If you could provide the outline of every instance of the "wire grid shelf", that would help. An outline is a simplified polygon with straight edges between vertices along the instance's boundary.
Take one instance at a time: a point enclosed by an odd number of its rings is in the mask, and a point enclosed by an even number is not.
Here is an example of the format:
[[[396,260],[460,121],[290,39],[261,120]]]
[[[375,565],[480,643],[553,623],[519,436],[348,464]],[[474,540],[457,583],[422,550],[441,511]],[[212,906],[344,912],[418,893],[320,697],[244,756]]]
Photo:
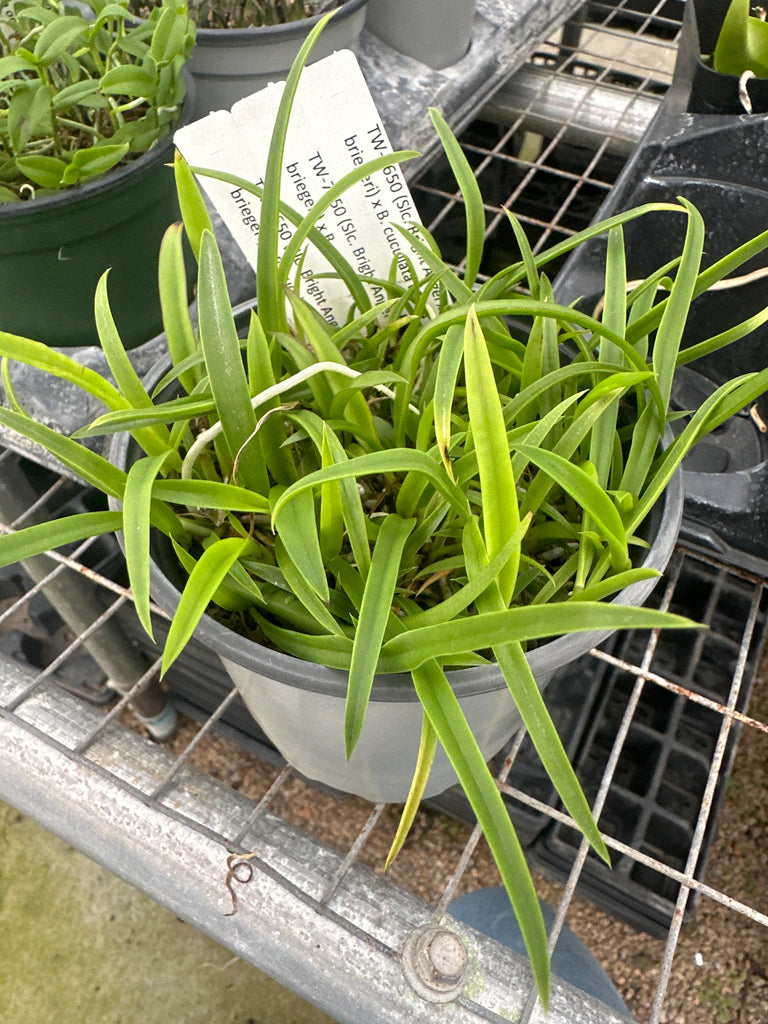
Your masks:
[[[589,224],[656,111],[672,79],[684,0],[624,0],[616,4],[590,3],[552,39],[539,46],[528,63],[493,98],[462,137],[462,144],[478,180],[486,207],[486,253],[478,280],[483,280],[503,266],[507,247],[515,245],[505,211],[513,211],[525,228],[535,255],[570,237]],[[462,199],[444,161],[437,161],[413,186],[423,221],[440,241],[446,259],[450,259],[456,239],[464,238],[464,212]],[[456,250],[456,267],[463,269],[460,245]]]
[[[50,827],[260,967],[280,975],[287,955],[301,962],[299,991],[341,1020],[439,1020],[444,1004],[421,1001],[409,990],[401,954],[410,934],[430,924],[450,923],[449,904],[465,885],[480,834],[472,830],[446,870],[443,889],[430,905],[365,866],[367,848],[388,808],[317,794],[325,807],[323,832],[335,848],[297,828],[290,804],[302,790],[289,768],[276,763],[259,777],[260,796],[251,798],[200,772],[195,763],[238,697],[227,685],[173,746],[152,743],[125,725],[155,682],[159,658],[151,659],[119,698],[109,700],[108,680],[88,654],[89,641],[109,624],[125,626],[131,596],[115,577],[112,546],[90,540],[69,555],[50,554],[50,570],[32,588],[5,574],[0,628],[5,629],[0,666],[0,700],[6,757],[22,763],[1,773],[15,801]],[[744,726],[767,733],[768,725],[749,717],[748,700],[765,628],[767,599],[764,579],[728,566],[695,549],[680,546],[658,595],[660,607],[691,612],[710,629],[673,640],[676,665],[658,654],[665,635],[625,634],[617,647],[588,655],[595,677],[606,668],[619,671],[626,682],[620,699],[613,693],[613,725],[594,798],[596,814],[640,791],[626,772],[626,755],[634,733],[658,729],[648,715],[668,715],[667,699],[682,702],[691,728],[656,764],[652,785],[667,792],[667,828],[683,816],[670,799],[691,799],[691,789],[670,762],[682,753],[702,771],[685,859],[679,861],[646,844],[633,846],[611,822],[602,826],[616,869],[627,880],[642,871],[661,881],[673,907],[652,1021],[659,1020],[688,901],[711,899],[764,926],[768,916],[709,886],[701,875],[717,807],[733,756],[735,735]],[[480,995],[459,997],[456,1020],[502,1021],[526,1009],[532,1021],[538,1018],[524,965],[495,944],[457,926],[484,971]],[[499,763],[498,782],[511,807],[552,820],[572,852],[554,933],[558,931],[580,878],[594,865],[559,807],[513,782],[522,736]],[[57,635],[41,596],[62,573],[76,573],[93,587],[94,625],[69,642]],[[53,478],[30,508],[29,515],[56,514],[83,500],[69,480]],[[579,1001],[581,1018],[571,1018],[567,992],[555,1000],[554,1020],[613,1020],[612,1014]],[[50,651],[34,653],[27,644],[42,632],[53,639]],[[351,998],[359,985],[371,986],[370,970],[384,988],[367,987],[364,1007]],[[0,470],[5,478],[16,472],[16,457],[6,452]],[[281,978],[296,987],[296,966]],[[407,850],[399,878],[409,874]],[[29,660],[47,663],[35,672]],[[266,753],[257,739],[250,748]]]
[[[0,772],[5,798],[342,1022],[540,1020],[526,966],[518,957],[448,917],[453,897],[471,884],[472,862],[482,852],[478,830],[471,830],[449,865],[440,865],[441,885],[428,899],[410,892],[407,848],[395,882],[369,866],[381,826],[393,821],[390,810],[307,790],[258,737],[245,735],[237,715],[238,698],[231,686],[207,695],[205,708],[190,702],[185,680],[179,684],[181,706],[193,716],[174,741],[160,745],[147,738],[141,719],[158,722],[157,655],[143,648],[132,679],[121,679],[116,700],[100,661],[115,635],[132,631],[130,594],[121,582],[113,548],[91,540],[67,555],[52,553],[35,568],[35,585],[4,575],[0,611]],[[604,839],[627,880],[660,879],[669,914],[664,955],[648,1022],[661,1022],[686,909],[698,900],[710,900],[762,927],[768,915],[707,884],[701,874],[738,733],[745,727],[764,737],[768,724],[751,717],[748,704],[766,621],[765,580],[682,544],[658,594],[661,606],[689,611],[693,592],[699,620],[710,626],[671,661],[659,660],[660,636],[624,636],[619,646],[588,655],[591,676],[619,672],[620,685],[611,692],[613,732],[601,738],[605,755],[592,794],[596,811],[607,815],[617,799],[637,797],[637,786],[626,769],[626,751],[637,736],[659,733],[652,708],[675,706],[693,723],[683,746],[701,771],[685,856],[668,859],[647,837],[637,846],[616,827],[605,828]],[[505,124],[475,123],[463,141],[479,177],[497,185],[500,203],[520,215],[537,252],[586,225],[617,175],[668,83],[682,3],[672,0],[638,12],[638,4],[588,5],[583,18],[541,49],[486,113]],[[580,880],[595,868],[563,812],[537,788],[517,784],[516,769],[525,753],[522,735],[499,763],[498,779],[509,806],[546,819],[548,835],[570,850],[566,883],[551,936],[554,943]],[[470,955],[471,983],[448,1004],[421,990],[408,960],[409,941],[424,927],[443,923],[460,935]],[[6,483],[22,470],[34,493],[7,521],[10,528],[89,498],[64,478],[50,477],[7,452],[0,473]],[[434,166],[413,188],[427,225],[448,245],[461,204]],[[90,625],[72,638],[44,600],[62,578],[87,581]],[[245,750],[243,773],[256,773],[255,792],[198,767],[202,752],[224,734]],[[550,1020],[614,1020],[606,1008],[557,985]],[[674,799],[691,801],[690,788],[657,773],[653,780],[656,814],[668,828],[682,814]],[[548,115],[547,104],[562,85],[580,85],[579,104],[569,106],[567,124]],[[489,274],[505,221],[494,200],[488,204]],[[323,826],[306,831],[300,800],[323,801]],[[608,126],[594,115],[606,96],[617,98]],[[617,56],[627,37],[643,43]]]

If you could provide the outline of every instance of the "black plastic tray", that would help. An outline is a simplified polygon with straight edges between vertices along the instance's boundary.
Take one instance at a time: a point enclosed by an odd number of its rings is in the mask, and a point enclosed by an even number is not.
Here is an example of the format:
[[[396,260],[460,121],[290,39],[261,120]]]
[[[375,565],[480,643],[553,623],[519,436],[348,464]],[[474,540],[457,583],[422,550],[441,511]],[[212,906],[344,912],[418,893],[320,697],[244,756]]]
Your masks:
[[[637,149],[594,218],[598,220],[649,201],[672,201],[683,195],[699,209],[706,223],[705,266],[768,228],[768,115],[692,113],[691,92],[699,48],[694,5],[688,2],[673,85]],[[762,395],[751,414],[735,418],[707,440],[685,467],[686,519],[700,530],[701,542],[768,575],[768,396]],[[766,322],[749,336],[725,350],[702,358],[680,372],[680,408],[689,408],[709,390],[743,372],[764,369],[768,364],[768,326]],[[763,309],[768,299],[768,277],[757,277],[735,288],[710,292],[693,302],[683,345],[692,345]],[[629,280],[641,278],[681,251],[687,218],[658,214],[625,226]],[[605,239],[596,239],[569,258],[553,285],[559,302],[577,302],[590,311],[603,291]],[[739,277],[768,268],[768,251],[750,260],[736,273]]]
[[[608,665],[587,655],[555,675],[546,688],[545,695],[551,716],[571,761],[576,757],[585,733],[588,728],[595,704],[604,686]],[[530,847],[553,820],[546,811],[533,808],[511,794],[510,789],[518,790],[549,807],[557,807],[557,794],[544,770],[530,738],[526,736],[513,762],[502,791],[502,796],[523,848]],[[461,787],[456,786],[426,802],[433,808],[467,824],[475,824],[476,817]],[[491,770],[498,778],[515,740],[491,761]],[[603,649],[611,650],[614,643],[605,643]]]
[[[684,560],[671,609],[709,623],[707,632],[661,632],[650,669],[681,689],[676,692],[651,681],[645,683],[625,741],[599,822],[602,831],[665,865],[683,872],[686,868],[723,719],[723,714],[690,700],[689,691],[723,704],[728,700],[755,583],[730,572],[727,576],[706,562],[690,556]],[[579,885],[579,892],[604,910],[640,929],[663,939],[669,931],[680,883],[629,856],[614,853],[611,869],[590,852]],[[587,795],[594,800],[636,681],[635,674],[611,665],[603,675],[602,686],[589,714],[589,725],[581,739],[575,767]],[[567,877],[581,838],[574,830],[555,822],[538,839],[529,853],[534,865],[561,882]],[[731,727],[694,877],[703,878],[740,731],[736,723]],[[748,654],[736,710],[746,710],[765,635],[766,614],[763,606]],[[615,650],[618,659],[637,665],[648,641],[645,634],[623,633]],[[686,909],[686,920],[695,914],[696,897],[690,897]]]

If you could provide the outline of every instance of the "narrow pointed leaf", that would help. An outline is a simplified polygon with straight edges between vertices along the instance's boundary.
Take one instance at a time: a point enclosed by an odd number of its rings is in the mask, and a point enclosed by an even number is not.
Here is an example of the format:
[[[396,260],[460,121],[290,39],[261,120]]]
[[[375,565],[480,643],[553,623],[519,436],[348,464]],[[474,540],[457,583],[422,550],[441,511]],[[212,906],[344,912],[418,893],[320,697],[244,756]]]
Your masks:
[[[244,488],[214,480],[184,480],[174,479],[156,479],[153,488],[153,497],[159,498],[172,504],[186,505],[191,507],[260,514],[268,514],[270,509],[269,498]]]
[[[589,474],[554,452],[522,444],[516,446],[517,451],[553,479],[582,506],[585,512],[599,527],[611,552],[612,562],[617,569],[629,568],[629,558],[626,531],[617,508],[609,496]]]
[[[519,517],[516,488],[503,413],[491,362],[479,322],[475,313],[470,311],[464,336],[465,353],[464,357],[468,410],[477,459],[483,510],[483,526],[489,557],[496,555],[519,530]],[[514,552],[508,563],[499,575],[499,588],[505,604],[509,603],[514,589],[519,563],[519,550]]]
[[[452,765],[467,796],[491,850],[517,918],[530,960],[539,995],[545,1008],[548,1003],[550,978],[546,931],[540,906],[523,852],[501,795],[443,671],[430,663],[413,672],[413,681],[420,701]]]
[[[123,528],[126,563],[137,615],[149,636],[153,638],[150,608],[150,538],[152,487],[170,452],[165,452],[159,455],[149,456],[133,463],[128,472],[123,499]]]
[[[122,513],[118,511],[100,511],[79,514],[38,524],[13,532],[0,535],[0,568],[65,545],[119,530],[122,526]]]
[[[213,226],[204,200],[191,169],[180,153],[176,150],[174,158],[174,171],[178,198],[185,230],[195,257],[199,262],[202,236],[205,231],[213,232]]]
[[[189,305],[182,239],[183,226],[177,222],[168,228],[161,243],[158,272],[159,280],[159,291],[163,325],[172,361],[175,367],[196,353],[197,348],[189,312]],[[179,375],[181,382],[187,392],[192,391],[197,381],[198,375],[193,369]]]
[[[405,543],[415,524],[414,520],[404,520],[395,515],[389,515],[383,521],[379,529],[367,578],[354,640],[347,695],[345,725],[345,741],[347,757],[351,756],[361,732],[380,651],[392,606]]]
[[[188,579],[170,626],[163,655],[162,674],[166,672],[187,644],[204,613],[233,564],[245,553],[251,542],[241,538],[227,538],[218,541],[205,550]]]
[[[456,325],[448,329],[438,359],[434,399],[434,417],[435,435],[439,453],[449,475],[453,478],[453,472],[450,459],[451,431],[451,420],[457,379],[463,356],[464,345],[463,332],[461,326]]]
[[[474,285],[482,260],[486,223],[484,206],[481,192],[475,175],[462,148],[445,120],[436,108],[430,108],[430,117],[439,137],[460,189],[464,203],[466,218],[466,261],[464,277],[466,283],[470,288]]]
[[[329,601],[329,590],[321,551],[312,490],[304,489],[296,493],[285,513],[278,518],[277,513],[273,511],[273,521],[275,529],[285,547],[288,556],[305,579],[307,584],[322,601]]]
[[[220,254],[213,235],[205,230],[201,242],[198,288],[200,341],[204,354],[212,394],[221,419],[223,433],[232,456],[238,458],[238,482],[262,493],[269,488],[259,446],[248,444],[255,431],[256,419],[251,400]]]
[[[427,715],[422,716],[422,724],[417,761],[408,795],[402,811],[398,827],[386,859],[385,870],[389,868],[400,851],[412,827],[427,784],[437,748],[437,735]]]
[[[598,630],[674,628],[701,628],[699,624],[681,616],[649,609],[587,601],[581,602],[516,607],[497,612],[490,612],[462,618],[460,629],[452,622],[419,628],[390,639],[383,644],[378,671],[384,673],[410,671],[431,658],[453,658],[469,651],[478,651],[508,642],[538,640],[578,632]]]
[[[298,566],[294,564],[287,551],[283,542],[278,537],[275,547],[275,553],[279,567],[283,573],[286,582],[309,614],[313,616],[318,625],[318,633],[322,629],[325,633],[343,635],[343,631],[336,620],[327,607],[318,597],[315,591],[307,582]]]
[[[343,480],[371,474],[418,471],[423,472],[434,486],[448,501],[463,520],[469,515],[466,499],[463,494],[446,476],[440,464],[426,453],[407,449],[392,449],[387,451],[368,453],[342,463],[316,470],[295,483],[282,494],[276,503],[273,514],[276,526],[280,517],[284,515],[286,507],[302,492],[330,480]]]

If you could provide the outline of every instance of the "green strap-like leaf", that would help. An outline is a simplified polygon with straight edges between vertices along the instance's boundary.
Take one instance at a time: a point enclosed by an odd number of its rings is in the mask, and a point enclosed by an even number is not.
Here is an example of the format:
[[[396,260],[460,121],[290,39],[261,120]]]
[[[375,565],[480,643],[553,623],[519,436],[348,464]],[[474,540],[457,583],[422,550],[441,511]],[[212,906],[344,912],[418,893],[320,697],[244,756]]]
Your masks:
[[[445,622],[455,621],[459,615],[469,607],[498,577],[499,573],[511,556],[514,550],[520,546],[520,540],[528,524],[530,516],[521,525],[519,536],[511,537],[500,551],[471,577],[468,583],[449,597],[423,611],[418,612],[402,620],[409,630]]]
[[[539,995],[545,1008],[548,1004],[550,978],[546,931],[537,895],[517,836],[499,791],[456,698],[442,670],[430,661],[412,673],[414,685],[420,701],[463,787],[491,850],[517,918],[530,960]]]
[[[426,453],[407,449],[393,449],[388,451],[367,453],[342,463],[316,470],[295,483],[282,494],[276,503],[273,514],[274,524],[278,527],[278,519],[285,514],[286,506],[302,492],[331,480],[343,480],[371,474],[414,471],[424,473],[435,487],[448,501],[463,521],[468,517],[469,511],[465,496],[446,476],[440,464]]]
[[[284,422],[280,416],[266,414],[280,405],[277,397],[259,407],[261,423],[259,432],[263,457],[273,479],[279,484],[288,485],[296,479],[297,473],[289,448],[284,444],[286,437]],[[275,372],[272,363],[269,343],[257,313],[252,311],[246,343],[249,392],[253,397],[276,384]]]
[[[122,526],[122,513],[118,511],[100,511],[79,514],[27,527],[17,531],[0,535],[0,567],[4,567],[65,545],[119,530]]]
[[[174,157],[174,170],[177,193],[185,230],[193,252],[199,262],[199,258],[202,236],[205,231],[213,232],[213,226],[206,205],[194,176],[188,164],[177,150]]]
[[[332,481],[320,486],[320,521],[319,528],[320,544],[324,562],[328,563],[341,552],[343,542],[344,526],[343,507],[341,487],[339,481]],[[323,434],[321,446],[322,466],[332,465],[334,461],[329,438],[330,428],[323,422]]]
[[[381,648],[393,602],[404,545],[415,524],[415,520],[405,520],[396,515],[388,515],[380,525],[367,578],[354,640],[346,703],[345,730],[345,742],[347,758],[351,756],[360,735]]]
[[[197,347],[189,312],[188,292],[182,240],[183,227],[179,222],[167,228],[161,244],[158,267],[159,293],[163,325],[172,362],[176,366],[196,353]],[[189,394],[194,388],[199,377],[193,368],[179,375],[182,385]]]
[[[513,229],[520,251],[530,293],[532,298],[538,300],[540,296],[540,285],[538,269],[528,238],[520,221],[511,211],[505,210],[509,222]]]
[[[688,225],[681,259],[655,338],[652,355],[653,367],[657,376],[662,405],[661,410],[664,414],[668,408],[680,348],[692,299],[695,295],[705,238],[705,228],[702,215],[684,198],[681,202],[688,212]]]
[[[270,509],[268,498],[242,487],[214,480],[157,479],[154,484],[152,496],[173,504],[186,505],[191,507],[260,514],[268,514]]]
[[[127,475],[101,456],[53,430],[13,410],[0,407],[0,423],[42,446],[62,464],[84,480],[105,493],[114,497],[122,497]]]
[[[257,294],[261,320],[268,335],[283,326],[285,321],[284,296],[275,272],[278,265],[278,240],[280,221],[280,181],[282,175],[286,140],[292,107],[302,70],[317,39],[331,14],[319,19],[300,48],[288,74],[274,122],[265,171],[258,241],[257,264]]]
[[[600,528],[611,553],[612,562],[618,570],[629,568],[630,563],[626,532],[620,514],[610,497],[588,473],[554,452],[522,444],[516,446],[517,451],[553,479],[582,506],[585,512]]]
[[[310,232],[309,239],[331,266],[347,288],[354,303],[359,309],[368,309],[370,301],[363,279],[359,277],[355,270],[331,241],[316,228]],[[260,199],[265,195],[266,189],[237,175],[196,167],[192,169],[196,175],[213,178],[230,184],[256,196]],[[287,203],[280,201],[278,207],[281,215],[292,224],[297,227],[301,225],[304,219],[303,215],[290,207]],[[264,317],[265,312],[263,304],[260,299],[259,308],[266,329],[267,321]],[[281,303],[284,299],[284,294],[281,290]],[[276,308],[282,312],[282,308],[279,303]],[[288,324],[284,323],[280,327],[286,328]]]
[[[482,260],[486,224],[485,219],[485,211],[482,196],[475,174],[464,152],[444,118],[436,108],[430,108],[430,117],[439,137],[460,189],[464,203],[466,218],[466,260],[464,274],[465,284],[470,287],[474,285]]]
[[[306,610],[318,623],[317,633],[322,629],[325,633],[332,634],[344,635],[343,631],[325,603],[319,599],[315,591],[308,583],[300,569],[289,555],[282,540],[278,537],[275,544],[275,555],[286,582]]]
[[[321,323],[312,309],[297,296],[291,295],[291,303],[297,326],[302,330],[318,361],[336,362],[346,366],[344,359],[329,336],[326,323]],[[347,410],[348,419],[354,423],[362,437],[373,447],[379,447],[370,409],[363,395],[358,392],[349,402]],[[343,385],[340,378],[333,375],[323,378],[323,382],[332,398],[323,414],[329,415],[332,399]]]
[[[455,621],[415,629],[386,641],[382,648],[378,671],[384,673],[410,671],[432,658],[448,660],[470,652],[491,648],[499,644],[537,640],[578,632],[600,630],[674,628],[701,628],[698,624],[684,617],[651,609],[584,601],[513,608],[461,618],[461,629]]]
[[[322,601],[328,601],[330,596],[321,549],[312,490],[304,489],[297,492],[287,509],[279,516],[273,511],[273,522],[275,530],[285,547],[288,556],[311,588]]]
[[[414,773],[408,795],[402,811],[397,830],[386,858],[385,870],[389,868],[400,851],[412,827],[427,784],[437,748],[437,735],[427,715],[423,713],[419,748]]]
[[[349,637],[337,635],[315,636],[280,627],[257,613],[254,615],[268,639],[279,649],[300,659],[342,671],[349,671],[353,642]]]
[[[454,325],[447,331],[439,353],[434,396],[434,416],[435,436],[440,456],[449,475],[453,478],[453,471],[450,458],[451,430],[451,419],[455,395],[456,384],[464,350],[464,333],[460,325]]]
[[[603,321],[610,330],[623,336],[626,329],[627,307],[626,266],[622,227],[617,225],[609,234],[606,260],[605,291],[605,304],[603,312]],[[595,425],[591,436],[589,458],[596,467],[598,482],[604,487],[609,486],[609,474],[612,461],[614,438],[618,413],[618,403],[608,407]],[[621,351],[604,337],[599,346],[599,359],[604,362],[613,363],[620,367],[625,366],[626,362]]]
[[[211,598],[212,602],[225,610],[234,611],[243,611],[250,608],[253,604],[262,602],[262,594],[255,582],[240,564],[237,563],[230,567],[230,575],[218,588]],[[193,571],[198,561],[181,544],[173,541],[174,551],[180,563],[189,576]],[[237,576],[238,586],[232,585],[232,581]],[[236,571],[242,569],[241,574]]]
[[[123,499],[123,527],[126,563],[137,615],[149,636],[153,638],[150,608],[150,536],[152,489],[156,478],[171,453],[165,452],[161,454],[139,459],[129,468]]]
[[[113,434],[124,431],[134,432],[143,427],[163,423],[180,422],[207,415],[215,409],[214,401],[209,397],[186,396],[179,399],[157,404],[150,408],[138,410],[130,409],[123,409],[98,417],[88,425],[73,433],[74,437],[87,437]]]
[[[125,409],[128,404],[118,390],[95,371],[85,366],[68,356],[39,342],[5,332],[0,330],[0,356],[34,367],[46,373],[74,383],[110,409]]]
[[[268,488],[266,472],[259,446],[248,443],[254,434],[256,423],[238,337],[233,317],[224,270],[214,236],[206,231],[202,235],[199,266],[198,290],[199,312],[199,333],[212,394],[220,417],[224,435],[232,457],[237,460],[238,482],[263,494]]]
[[[594,820],[588,804],[561,742],[520,643],[495,645],[493,651],[519,713],[548,775],[569,813],[600,856],[609,863],[608,853]],[[470,580],[484,568],[489,560],[477,526],[474,521],[465,528],[463,542]],[[497,586],[491,586],[485,590],[478,602],[480,611],[503,611],[503,603]]]
[[[713,395],[709,396],[696,412],[684,429],[667,448],[656,466],[655,471],[636,506],[627,529],[629,533],[634,533],[660,498],[685,456],[701,437],[715,429],[733,415],[753,402],[768,389],[768,369],[752,373],[722,384]]]
[[[560,740],[545,702],[540,692],[520,644],[508,644],[494,648],[494,653],[531,739],[540,757],[545,770],[556,789],[566,809],[598,855],[610,866],[610,858],[583,791]]]
[[[482,503],[483,527],[488,554],[492,559],[519,530],[519,517],[516,487],[503,413],[490,357],[477,316],[473,309],[468,316],[464,337],[464,356],[467,404],[477,461]],[[499,588],[505,605],[509,603],[515,586],[519,564],[519,548],[499,574]]]
[[[109,303],[107,286],[109,271],[105,271],[98,280],[94,302],[95,319],[100,342],[111,372],[118,387],[129,405],[135,408],[151,408],[153,404],[131,362],[128,357],[115,323]],[[168,431],[159,425],[151,430],[145,431],[145,442],[154,438],[154,454],[168,453]]]
[[[166,672],[187,644],[210,602],[232,566],[247,550],[252,541],[240,538],[220,539],[205,550],[189,577],[170,626],[164,650],[162,664],[162,675]]]

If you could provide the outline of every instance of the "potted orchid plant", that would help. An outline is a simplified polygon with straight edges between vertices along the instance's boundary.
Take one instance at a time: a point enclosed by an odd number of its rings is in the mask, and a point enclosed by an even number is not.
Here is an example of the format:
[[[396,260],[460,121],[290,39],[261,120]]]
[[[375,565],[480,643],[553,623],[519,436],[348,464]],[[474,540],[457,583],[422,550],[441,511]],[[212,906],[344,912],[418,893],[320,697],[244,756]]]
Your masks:
[[[160,255],[160,281],[168,354],[145,382],[131,368],[110,311],[108,276],[102,277],[95,296],[97,320],[112,382],[30,339],[0,331],[8,405],[0,410],[0,423],[34,440],[109,499],[110,507],[0,536],[0,565],[102,532],[120,530],[138,616],[151,631],[151,597],[172,615],[162,666],[167,670],[193,634],[216,649],[264,730],[303,773],[368,797],[405,802],[392,857],[406,836],[422,795],[460,781],[480,822],[519,920],[540,994],[546,1003],[550,973],[545,928],[521,848],[486,761],[524,723],[573,821],[606,860],[606,847],[550,719],[540,689],[554,670],[619,628],[694,628],[686,618],[641,607],[674,546],[682,506],[677,468],[696,442],[768,388],[768,370],[744,374],[722,385],[696,410],[676,410],[670,400],[677,366],[697,353],[681,349],[688,309],[701,292],[768,244],[764,234],[702,272],[703,223],[687,201],[649,205],[614,216],[535,256],[518,221],[509,216],[520,259],[481,283],[484,213],[479,188],[459,145],[438,113],[432,115],[468,208],[465,276],[451,270],[426,232],[409,237],[427,270],[377,281],[386,297],[374,303],[368,286],[317,227],[325,209],[351,186],[408,154],[378,158],[343,177],[311,211],[295,212],[281,199],[280,170],[300,73],[322,22],[301,49],[282,94],[263,184],[216,173],[260,202],[257,307],[236,318],[229,304],[219,250],[191,169],[177,158],[176,171],[184,223],[168,230]],[[106,411],[72,439],[29,418],[13,391],[12,360],[70,379],[102,402]],[[547,271],[551,261],[601,235],[609,237],[602,303],[594,314],[556,303]],[[638,282],[627,281],[622,228],[651,214],[685,222],[685,242],[679,255]],[[316,314],[301,295],[296,267],[309,243],[319,247],[349,290],[349,317],[333,325]],[[198,263],[199,324],[193,328],[184,298],[184,231]],[[752,325],[739,324],[698,346],[703,353],[740,339]],[[80,443],[97,435],[114,438],[108,459]],[[290,247],[280,258],[277,237],[286,221],[294,227]]]

